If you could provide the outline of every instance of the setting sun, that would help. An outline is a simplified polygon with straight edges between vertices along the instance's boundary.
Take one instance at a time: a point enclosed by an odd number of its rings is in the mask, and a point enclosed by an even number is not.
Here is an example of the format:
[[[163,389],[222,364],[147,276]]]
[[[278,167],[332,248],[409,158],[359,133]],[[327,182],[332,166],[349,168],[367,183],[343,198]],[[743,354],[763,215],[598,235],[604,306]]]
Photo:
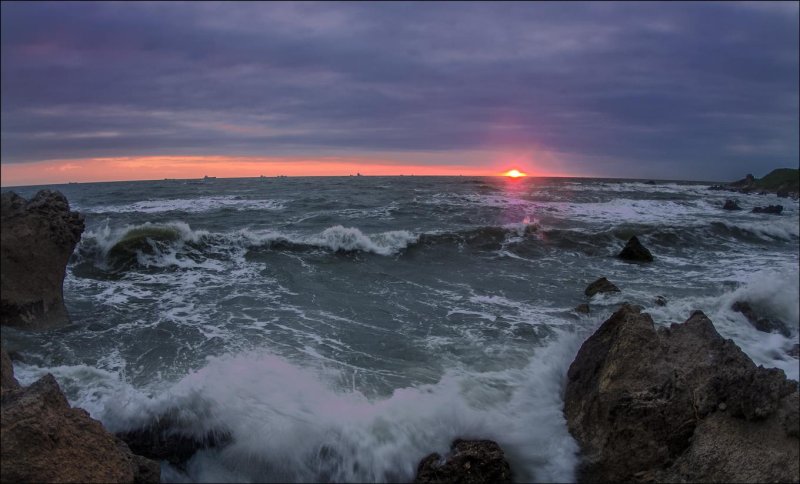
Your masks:
[[[508,171],[504,174],[506,177],[517,178],[526,176],[526,173],[520,171],[516,169],[513,169]]]

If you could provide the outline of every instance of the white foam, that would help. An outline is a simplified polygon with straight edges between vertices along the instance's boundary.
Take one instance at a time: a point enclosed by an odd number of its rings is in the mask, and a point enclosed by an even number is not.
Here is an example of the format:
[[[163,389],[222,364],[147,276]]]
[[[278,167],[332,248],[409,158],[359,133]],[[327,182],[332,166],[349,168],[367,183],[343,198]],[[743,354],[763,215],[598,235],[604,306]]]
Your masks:
[[[285,202],[281,200],[258,200],[242,199],[236,196],[225,196],[206,197],[185,199],[167,199],[147,200],[126,204],[87,207],[83,210],[94,213],[130,213],[134,212],[145,213],[157,213],[175,211],[194,213],[207,212],[221,209],[250,210],[266,210],[273,211],[285,209]]]

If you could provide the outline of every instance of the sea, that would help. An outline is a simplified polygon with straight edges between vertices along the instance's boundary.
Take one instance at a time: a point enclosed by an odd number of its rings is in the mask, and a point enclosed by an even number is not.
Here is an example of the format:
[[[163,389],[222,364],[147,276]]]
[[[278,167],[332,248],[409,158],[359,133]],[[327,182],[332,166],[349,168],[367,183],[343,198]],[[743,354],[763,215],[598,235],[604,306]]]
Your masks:
[[[455,438],[493,439],[503,447],[517,481],[573,481],[580,454],[562,413],[566,372],[584,340],[624,301],[642,306],[659,326],[685,321],[695,308],[706,312],[721,335],[734,341],[758,364],[779,369],[798,380],[798,360],[786,354],[798,343],[799,203],[791,199],[708,190],[708,182],[557,178],[362,176],[178,180],[76,184],[12,189],[27,198],[42,188],[59,189],[86,218],[86,229],[68,265],[63,293],[73,324],[48,332],[25,332],[2,327],[2,339],[15,360],[16,376],[24,385],[52,372],[72,404],[84,408],[113,432],[132,430],[167,415],[188,435],[225,434],[227,445],[200,450],[181,468],[162,461],[162,478],[168,482],[401,482],[413,480],[419,460],[433,451],[444,455]],[[792,336],[757,331],[731,304],[745,300],[762,316],[784,321]],[[615,257],[633,234],[655,255],[650,264],[627,263]],[[587,299],[584,288],[604,275],[622,291]],[[783,204],[782,215],[751,214],[752,207]],[[737,199],[742,211],[722,210],[725,199]],[[574,311],[581,302],[591,305],[588,315]]]

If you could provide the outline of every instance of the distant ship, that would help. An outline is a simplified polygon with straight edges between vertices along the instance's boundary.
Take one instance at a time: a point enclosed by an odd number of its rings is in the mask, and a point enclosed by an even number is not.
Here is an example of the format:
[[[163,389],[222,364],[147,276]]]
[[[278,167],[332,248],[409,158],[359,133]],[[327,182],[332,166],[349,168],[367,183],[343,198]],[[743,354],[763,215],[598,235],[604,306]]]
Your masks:
[[[218,177],[211,176],[211,177],[206,175],[203,179],[206,180],[212,179],[216,179]]]
[[[356,176],[360,176],[359,177],[363,175],[359,173],[357,173]]]

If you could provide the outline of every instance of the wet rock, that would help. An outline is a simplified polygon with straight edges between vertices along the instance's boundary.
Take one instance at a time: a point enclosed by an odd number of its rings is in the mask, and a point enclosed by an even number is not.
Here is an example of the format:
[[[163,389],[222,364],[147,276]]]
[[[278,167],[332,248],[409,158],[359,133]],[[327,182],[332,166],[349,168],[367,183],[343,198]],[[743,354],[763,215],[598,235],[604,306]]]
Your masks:
[[[727,200],[726,200],[723,206],[724,211],[725,210],[742,210],[742,209],[738,204],[738,202],[734,200],[729,199]]]
[[[794,344],[791,349],[787,352],[788,355],[796,359],[800,358],[800,344]]]
[[[750,213],[760,213],[780,215],[783,210],[783,205],[770,205],[766,207],[754,207]]]
[[[2,275],[0,287],[0,324],[27,329],[46,329],[65,325],[70,322],[63,300],[62,288],[67,262],[80,238],[84,228],[83,216],[76,212],[71,212],[66,198],[59,191],[41,190],[29,202],[13,192],[2,193],[0,204],[0,217],[2,228],[0,235],[0,271]]]
[[[711,322],[701,311],[695,311],[686,322],[656,329],[650,316],[627,304],[611,316],[583,345],[569,369],[565,400],[565,413],[570,431],[581,446],[584,460],[578,471],[579,481],[655,481],[678,482],[709,481],[797,481],[800,477],[800,443],[796,435],[798,389],[795,381],[787,380],[782,370],[759,368],[730,340],[722,339]],[[728,409],[719,412],[721,403]]]
[[[612,283],[605,277],[602,277],[588,285],[584,292],[586,296],[591,297],[598,293],[620,292],[620,289]]]
[[[453,442],[450,453],[444,459],[437,453],[431,454],[422,459],[418,467],[414,483],[461,483],[465,484],[480,483],[512,483],[511,469],[505,458],[503,451],[497,443],[489,440],[470,441],[458,439]]]
[[[653,257],[650,251],[642,245],[636,236],[632,236],[623,249],[618,255],[619,258],[627,261],[644,262],[649,262],[653,261]]]
[[[644,183],[650,185],[656,185],[655,181],[651,180],[648,181]]]
[[[28,387],[2,391],[0,440],[2,459],[2,482],[106,482],[157,483],[160,479],[160,468],[158,463],[133,454],[125,444],[104,429],[101,423],[91,418],[86,411],[78,408],[71,408],[52,375],[48,374]]]
[[[666,306],[667,302],[666,298],[664,296],[658,295],[655,299],[655,304],[658,306]]]
[[[743,314],[747,319],[757,330],[768,333],[776,332],[781,334],[786,337],[790,337],[791,333],[788,327],[782,321],[768,318],[763,318],[759,317],[750,305],[750,304],[744,301],[735,301],[731,307],[732,310]]]
[[[590,312],[590,308],[588,304],[584,303],[577,305],[574,310],[575,312],[583,314],[587,314]]]
[[[789,198],[790,195],[788,191],[777,191],[776,195],[780,198]]]
[[[227,431],[221,430],[210,431],[201,436],[197,435],[189,429],[190,425],[182,423],[177,410],[158,417],[146,425],[132,430],[117,433],[116,436],[128,445],[134,453],[153,459],[165,460],[178,467],[182,467],[197,451],[204,449],[224,446],[231,442],[231,436]]]

